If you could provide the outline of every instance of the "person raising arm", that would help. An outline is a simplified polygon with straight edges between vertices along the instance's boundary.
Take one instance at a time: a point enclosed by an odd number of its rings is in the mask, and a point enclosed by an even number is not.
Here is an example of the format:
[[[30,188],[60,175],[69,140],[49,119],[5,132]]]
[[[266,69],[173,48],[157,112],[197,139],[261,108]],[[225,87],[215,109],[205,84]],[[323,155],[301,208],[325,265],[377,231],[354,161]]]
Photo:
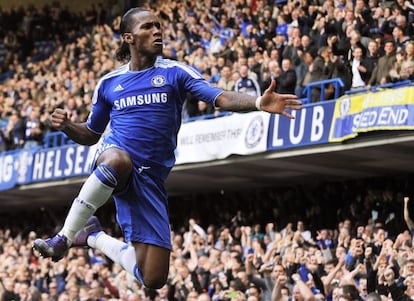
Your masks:
[[[117,52],[117,59],[125,64],[101,77],[95,89],[92,99],[92,108],[86,123],[75,123],[69,120],[67,111],[56,109],[51,116],[52,125],[78,144],[93,145],[99,141],[109,123],[110,129],[103,137],[92,163],[92,171],[72,203],[62,228],[56,235],[47,239],[36,239],[32,247],[44,257],[50,257],[55,261],[60,260],[70,247],[85,246],[98,249],[109,258],[120,265],[146,287],[157,289],[164,285],[168,277],[171,243],[168,210],[168,199],[165,187],[165,182],[175,162],[174,152],[177,144],[177,136],[181,123],[181,113],[187,93],[224,110],[240,112],[261,110],[291,118],[295,117],[287,110],[301,110],[302,104],[295,95],[274,93],[275,83],[271,84],[261,97],[255,97],[240,93],[225,91],[209,84],[198,71],[188,65],[162,57],[163,37],[161,23],[156,14],[145,8],[137,7],[129,10],[123,15],[120,26],[122,43]],[[115,200],[117,221],[124,235],[124,242],[105,234],[95,213],[111,196]]]

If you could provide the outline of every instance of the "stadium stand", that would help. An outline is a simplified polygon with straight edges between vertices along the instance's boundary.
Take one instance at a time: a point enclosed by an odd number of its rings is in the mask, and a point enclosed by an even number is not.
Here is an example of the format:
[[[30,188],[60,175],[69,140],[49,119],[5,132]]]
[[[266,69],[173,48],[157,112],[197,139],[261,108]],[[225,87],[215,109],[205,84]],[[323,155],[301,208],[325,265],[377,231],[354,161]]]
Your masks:
[[[176,27],[166,26],[166,55],[189,62],[214,84],[218,84],[220,73],[212,77],[212,70],[220,70],[225,65],[229,65],[234,76],[233,81],[237,81],[239,66],[246,64],[250,67],[250,75],[256,77],[263,91],[266,87],[270,76],[279,80],[281,62],[284,57],[291,59],[297,76],[296,87],[306,83],[298,92],[306,104],[316,100],[311,98],[315,91],[320,91],[319,100],[336,99],[341,95],[354,92],[350,89],[350,81],[355,70],[351,72],[351,63],[360,64],[362,69],[370,57],[364,57],[361,62],[351,61],[352,57],[349,50],[345,52],[347,44],[354,35],[368,44],[369,39],[379,42],[377,46],[380,50],[383,43],[388,40],[395,41],[394,36],[385,34],[374,39],[369,36],[364,36],[358,31],[362,25],[358,13],[362,8],[338,8],[321,6],[314,12],[313,6],[305,5],[297,7],[254,1],[250,15],[252,21],[247,22],[240,17],[245,13],[239,4],[234,7],[237,13],[230,13],[229,9],[214,6],[209,10],[202,10],[196,6],[182,7],[183,10],[192,12],[188,17],[192,23],[194,13],[207,25],[195,22],[193,32],[183,27],[185,20],[179,16]],[[93,80],[112,68],[111,56],[118,45],[109,44],[109,38],[117,35],[117,18],[109,14],[110,8],[103,11],[93,6],[81,16],[71,13],[67,8],[55,3],[40,9],[30,5],[25,12],[23,8],[3,12],[3,21],[15,16],[20,27],[14,28],[6,24],[0,34],[2,54],[2,102],[3,108],[1,119],[5,124],[11,111],[18,110],[24,123],[33,104],[23,109],[20,92],[28,89],[27,81],[35,77],[33,88],[37,95],[28,95],[41,109],[41,120],[47,120],[47,114],[40,99],[45,93],[49,95],[54,94],[54,101],[63,104],[67,101],[62,96],[78,96],[75,111],[80,111],[81,118],[86,118],[88,110],[88,98],[93,88],[93,81],[83,78],[88,67],[97,70]],[[337,13],[336,18],[331,20],[336,27],[346,23],[345,12],[353,13],[354,26],[349,32],[338,32],[338,36],[343,35],[345,46],[333,41],[331,32],[320,38],[324,41],[323,49],[332,50],[316,53],[314,44],[306,45],[304,37],[309,37],[316,44],[317,32],[306,27],[315,20],[321,18],[323,14]],[[395,82],[391,82],[391,76],[386,76],[383,82],[373,86],[359,87],[357,91],[364,89],[375,91],[380,88],[391,87],[399,83],[411,82],[414,66],[410,40],[406,39],[405,44],[410,45],[405,53],[404,45],[392,52],[390,61],[393,65],[395,52],[403,51],[407,67],[404,72],[396,66],[404,75]],[[209,110],[199,111],[197,100],[189,98],[183,116],[190,121],[206,114],[211,114]],[[277,35],[277,29],[272,33],[274,16],[283,15],[285,20],[283,26],[289,29],[285,35]],[[354,76],[362,76],[368,84],[367,75],[374,72],[375,61],[384,56],[381,50],[365,72],[360,71]],[[405,4],[401,7],[396,4],[407,24],[412,21],[410,7]],[[5,148],[12,149],[23,145],[14,145],[7,127],[3,127],[4,140],[9,143]],[[161,16],[167,23],[175,14],[171,8],[164,5]],[[227,30],[229,36],[215,44],[214,36],[219,36],[220,30]],[[220,28],[219,18],[228,18],[226,28]],[[290,14],[299,11],[303,16],[295,21]],[[56,15],[63,17],[57,28],[53,21]],[[325,31],[331,31],[332,24],[325,20]],[[41,126],[46,135],[49,127],[41,121]],[[46,30],[47,20],[52,20],[51,30]],[[254,52],[248,48],[251,43],[256,44]],[[51,68],[59,65],[61,70],[57,73]],[[384,17],[380,15],[375,24],[379,25]],[[240,27],[241,33],[236,40],[234,35]],[[32,31],[28,29],[26,23],[33,25]],[[413,26],[408,26],[407,37],[411,37],[409,29]],[[192,44],[185,52],[183,46]],[[318,78],[309,83],[307,78]],[[377,7],[371,7],[372,15]],[[60,81],[53,84],[54,77]],[[19,51],[13,51],[13,47],[17,47]],[[67,58],[61,61],[62,55]],[[61,34],[54,34],[59,30]]]
[[[170,277],[165,287],[156,291],[146,290],[100,254],[87,249],[72,249],[64,259],[57,263],[36,256],[31,250],[31,243],[35,237],[48,235],[58,228],[65,215],[65,207],[43,207],[38,210],[3,211],[0,215],[0,290],[3,300],[257,300],[326,300],[371,300],[368,294],[378,293],[385,300],[407,300],[414,296],[414,257],[411,233],[406,219],[414,212],[412,201],[403,202],[404,196],[411,193],[412,176],[406,176],[323,183],[316,186],[301,185],[219,194],[199,193],[191,196],[171,198],[171,220],[173,235],[173,248]],[[200,6],[198,1],[141,1],[157,10],[165,23],[166,48],[170,57],[190,63],[215,85],[218,81],[214,69],[221,70],[224,65],[230,66],[234,82],[239,78],[238,67],[248,64],[252,77],[256,76],[262,89],[266,87],[270,78],[278,78],[283,57],[289,57],[294,64],[298,80],[296,84],[305,102],[312,104],[312,89],[320,89],[319,103],[326,103],[343,95],[350,96],[386,91],[412,86],[414,75],[410,46],[402,47],[407,68],[396,81],[387,74],[395,67],[401,72],[402,63],[393,58],[385,77],[378,84],[368,85],[369,78],[362,73],[374,72],[375,65],[383,55],[384,41],[395,39],[389,28],[405,20],[405,35],[413,39],[413,4],[402,1],[274,1],[206,1]],[[41,9],[32,6],[8,11],[0,9],[0,82],[1,156],[24,149],[26,140],[33,140],[26,130],[28,115],[39,109],[38,120],[42,135],[35,140],[40,148],[50,149],[74,144],[64,134],[52,131],[47,119],[53,108],[60,106],[72,109],[75,120],[84,121],[91,105],[91,94],[98,78],[115,67],[112,56],[119,43],[110,43],[117,34],[118,16],[111,14],[112,9],[93,6],[78,16],[56,2]],[[368,45],[368,40],[376,40],[380,49],[373,66],[366,62],[369,54],[355,66],[350,49],[360,33],[362,46]],[[197,100],[188,100],[184,114],[185,123],[229,116],[228,112],[200,113]],[[113,215],[113,204],[108,204],[98,213],[107,231],[121,237]],[[19,35],[20,51],[14,52],[6,47],[7,29]],[[37,25],[29,26],[33,31],[29,34],[24,31],[28,13],[35,14]],[[353,75],[365,78],[366,86],[350,89]],[[310,68],[321,81],[302,84]],[[311,37],[313,48],[301,43],[304,36]],[[331,45],[333,34],[345,45]],[[317,53],[323,47],[328,47],[325,58]]]

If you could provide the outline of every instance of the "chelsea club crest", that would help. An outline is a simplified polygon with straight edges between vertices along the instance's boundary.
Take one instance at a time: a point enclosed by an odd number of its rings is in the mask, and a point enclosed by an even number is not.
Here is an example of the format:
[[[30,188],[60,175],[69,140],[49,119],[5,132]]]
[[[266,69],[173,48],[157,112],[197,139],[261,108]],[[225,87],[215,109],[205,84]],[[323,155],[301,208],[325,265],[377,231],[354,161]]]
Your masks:
[[[264,134],[264,124],[262,116],[255,116],[257,117],[253,118],[248,127],[246,131],[245,142],[246,147],[249,148],[253,148],[257,146],[260,142],[261,141]]]
[[[351,99],[349,98],[343,98],[340,103],[340,116],[342,119],[346,117],[349,114],[351,106]]]
[[[151,83],[153,87],[161,87],[165,85],[166,83],[166,78],[163,76],[161,75],[157,75],[155,76],[151,79]]]

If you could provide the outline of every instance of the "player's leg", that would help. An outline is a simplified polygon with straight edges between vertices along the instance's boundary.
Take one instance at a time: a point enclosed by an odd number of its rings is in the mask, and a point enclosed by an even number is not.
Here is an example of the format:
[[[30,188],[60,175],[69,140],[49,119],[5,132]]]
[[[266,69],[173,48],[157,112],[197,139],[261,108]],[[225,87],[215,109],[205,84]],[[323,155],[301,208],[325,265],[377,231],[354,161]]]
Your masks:
[[[90,247],[98,249],[115,262],[119,264],[139,281],[149,288],[158,288],[163,286],[168,276],[171,242],[168,212],[168,203],[163,180],[154,176],[155,171],[141,168],[135,165],[133,174],[127,188],[114,196],[117,210],[117,220],[124,234],[126,243],[116,239],[101,231],[90,235],[87,239],[87,243]]]
[[[88,220],[95,212],[100,207],[106,202],[115,190],[121,190],[128,182],[132,169],[132,163],[128,153],[118,148],[112,147],[103,150],[96,162],[96,168],[86,180],[74,201],[65,220],[64,226],[58,234],[51,238],[46,240],[38,239],[34,241],[33,247],[44,257],[51,257],[55,261],[62,258],[71,244],[76,233],[84,227]]]
[[[160,288],[166,283],[168,276],[170,262],[170,251],[167,249],[153,245],[138,243],[133,243],[135,248],[137,257],[137,267],[141,273],[143,282],[147,287],[152,288]]]
[[[84,184],[78,196],[75,200],[68,214],[63,227],[59,234],[63,235],[71,242],[75,234],[84,226],[86,222],[96,211],[100,207],[105,204],[115,190],[120,190],[125,187],[132,169],[132,163],[128,154],[121,149],[112,147],[104,151],[98,158],[96,164],[97,167]]]
[[[170,253],[169,249],[149,244],[141,243],[135,243],[129,244],[110,236],[105,233],[98,219],[93,215],[88,221],[85,227],[75,235],[72,246],[82,247],[87,246],[99,250],[113,261],[119,264],[130,274],[147,287],[152,288],[159,288],[164,285],[168,277]]]
[[[146,287],[156,289],[162,287],[165,283],[168,277],[170,253],[169,249],[149,244],[141,243],[135,243],[129,244],[114,238],[101,231],[90,234],[87,239],[88,246],[99,250],[113,261],[121,265],[127,272],[135,277],[138,281],[146,286]]]

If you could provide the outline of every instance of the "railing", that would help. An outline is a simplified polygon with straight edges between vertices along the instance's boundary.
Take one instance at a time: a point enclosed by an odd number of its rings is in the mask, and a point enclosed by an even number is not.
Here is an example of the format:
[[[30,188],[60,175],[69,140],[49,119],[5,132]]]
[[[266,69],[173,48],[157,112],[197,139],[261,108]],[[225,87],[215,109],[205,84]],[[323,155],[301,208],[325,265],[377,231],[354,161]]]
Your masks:
[[[377,92],[381,91],[385,89],[393,89],[397,88],[406,87],[414,85],[414,82],[410,80],[405,80],[401,81],[393,82],[372,86],[369,90],[368,88],[364,88],[354,89],[346,91],[345,92],[346,95],[350,95],[360,93],[366,93],[370,91],[373,92]]]
[[[373,86],[371,89],[371,91],[375,92],[380,91],[384,89],[394,88],[398,88],[408,86],[412,86],[414,83],[410,80],[402,80],[404,81],[399,81],[391,83],[382,84],[382,85]]]
[[[303,95],[307,96],[301,100],[305,103],[311,103],[312,101],[312,89],[316,88],[320,88],[321,91],[320,96],[320,101],[322,101],[326,100],[325,97],[325,90],[329,85],[333,85],[334,89],[334,97],[331,99],[336,99],[340,97],[343,91],[342,91],[345,87],[345,85],[341,78],[331,78],[333,79],[329,79],[320,81],[312,82],[306,85],[306,86],[303,91]]]

